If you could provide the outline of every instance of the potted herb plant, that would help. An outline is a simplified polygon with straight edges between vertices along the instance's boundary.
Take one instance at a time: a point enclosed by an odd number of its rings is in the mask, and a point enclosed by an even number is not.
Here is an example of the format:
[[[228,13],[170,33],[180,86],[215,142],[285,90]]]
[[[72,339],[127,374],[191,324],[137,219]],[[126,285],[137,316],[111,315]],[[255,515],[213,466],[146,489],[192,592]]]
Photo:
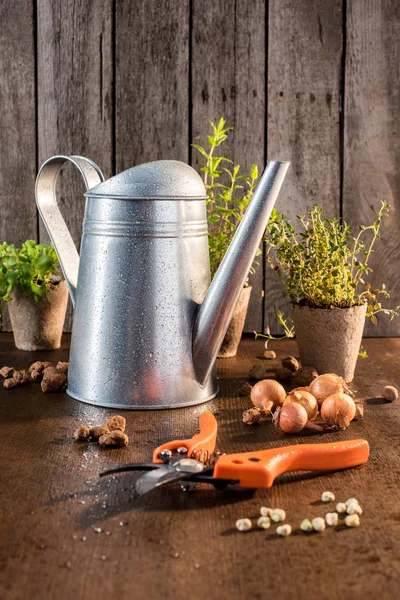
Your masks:
[[[16,347],[23,350],[44,350],[60,348],[61,339],[68,298],[68,292],[66,283],[60,276],[58,259],[53,247],[45,244],[38,244],[32,240],[28,240],[19,248],[4,242],[0,247],[0,310],[4,309],[6,302],[8,306]]]
[[[207,137],[207,146],[192,144],[197,149],[204,159],[205,163],[201,170],[204,174],[204,183],[207,191],[208,225],[208,236],[209,240],[211,277],[213,278],[221,263],[226,251],[254,193],[255,183],[258,177],[257,165],[252,164],[249,175],[240,174],[240,165],[233,166],[231,160],[223,156],[216,154],[216,150],[227,138],[232,127],[225,127],[226,122],[222,117],[216,125],[211,121],[212,134]],[[219,352],[218,357],[225,358],[235,356],[242,334],[252,289],[247,282],[241,293],[234,312],[233,317]],[[258,263],[256,258],[249,273],[254,273],[254,266]]]
[[[389,298],[389,293],[383,284],[380,289],[372,289],[366,278],[372,272],[369,261],[380,232],[382,220],[388,213],[389,205],[382,203],[375,222],[368,226],[360,226],[357,236],[353,236],[350,227],[339,219],[326,219],[320,206],[314,206],[307,216],[299,216],[300,231],[296,231],[283,215],[274,210],[269,221],[266,238],[268,246],[267,255],[270,265],[286,284],[284,294],[288,295],[293,304],[293,320],[301,361],[304,366],[314,366],[320,373],[334,372],[348,382],[352,381],[363,332],[366,316],[376,325],[378,312],[389,315],[391,319],[398,315],[399,307],[389,309],[382,306],[379,298]]]

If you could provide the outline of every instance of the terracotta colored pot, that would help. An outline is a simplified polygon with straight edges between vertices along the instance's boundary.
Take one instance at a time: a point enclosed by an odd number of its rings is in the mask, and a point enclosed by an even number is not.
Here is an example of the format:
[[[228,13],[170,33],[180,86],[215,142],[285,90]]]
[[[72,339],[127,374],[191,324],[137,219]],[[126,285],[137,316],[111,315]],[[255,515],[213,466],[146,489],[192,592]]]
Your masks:
[[[57,283],[50,283],[48,287],[47,296],[38,302],[35,302],[32,296],[27,296],[16,289],[13,290],[8,306],[13,332],[15,345],[19,349],[28,351],[45,350],[52,350],[60,347],[68,299],[67,283],[63,280]]]
[[[218,354],[218,358],[229,358],[235,356],[241,339],[248,308],[252,287],[249,286],[242,289],[240,296],[235,308],[232,319]]]
[[[351,382],[354,377],[355,368],[361,344],[363,331],[365,323],[366,305],[347,308],[318,309],[305,306],[293,305],[293,318],[300,357],[302,365],[315,367],[319,373],[334,373],[340,376],[347,382]]]

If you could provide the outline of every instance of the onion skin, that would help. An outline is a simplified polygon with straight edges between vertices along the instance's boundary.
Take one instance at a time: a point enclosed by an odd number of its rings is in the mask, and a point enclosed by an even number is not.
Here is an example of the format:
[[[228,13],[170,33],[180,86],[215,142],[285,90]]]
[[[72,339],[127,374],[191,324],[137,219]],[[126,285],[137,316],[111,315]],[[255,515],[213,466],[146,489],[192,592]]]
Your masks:
[[[324,421],[338,426],[343,429],[348,427],[350,423],[354,418],[356,414],[356,405],[352,398],[343,392],[331,395],[324,400],[321,406],[321,416]]]
[[[317,402],[315,398],[310,392],[302,390],[293,390],[286,398],[282,406],[284,406],[290,403],[297,403],[304,407],[307,413],[308,418],[311,422],[317,417],[318,413],[318,406]]]
[[[274,409],[282,405],[285,399],[286,395],[285,389],[283,387],[280,383],[274,380],[264,379],[254,385],[251,391],[251,399],[254,406],[268,414]]]
[[[332,373],[327,373],[318,376],[310,385],[310,391],[317,401],[320,407],[325,399],[332,395],[339,393],[348,392],[350,391],[342,378]]]
[[[282,407],[279,413],[278,420],[278,427],[285,433],[298,433],[303,430],[307,423],[308,419],[307,413],[304,407],[297,403],[288,403]]]

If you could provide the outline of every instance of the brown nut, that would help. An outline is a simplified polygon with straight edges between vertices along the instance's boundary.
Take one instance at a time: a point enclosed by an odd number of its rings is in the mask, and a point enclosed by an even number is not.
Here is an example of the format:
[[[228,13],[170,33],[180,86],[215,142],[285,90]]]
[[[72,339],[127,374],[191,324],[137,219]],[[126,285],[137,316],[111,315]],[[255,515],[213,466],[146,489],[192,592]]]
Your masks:
[[[252,379],[261,380],[265,378],[267,373],[265,366],[259,363],[257,363],[253,365],[249,371],[249,378]]]
[[[312,381],[318,377],[318,373],[315,368],[306,366],[301,368],[295,373],[294,378],[297,386],[309,386]]]
[[[53,367],[52,363],[47,361],[37,361],[33,363],[32,363],[29,368],[29,372],[32,380],[34,381],[38,381],[42,379],[43,373],[46,368]]]
[[[115,415],[113,416],[112,416],[107,420],[106,425],[110,431],[118,430],[122,432],[126,431],[125,430],[126,425],[126,421],[124,417],[119,415]]]
[[[265,350],[263,354],[264,358],[268,360],[272,360],[276,358],[276,354],[274,351],[270,350]]]
[[[389,386],[385,386],[383,396],[387,401],[392,402],[396,401],[398,399],[399,393],[397,389],[393,386],[387,385]]]
[[[277,369],[275,371],[275,377],[280,381],[285,381],[290,380],[293,374],[291,370],[287,368],[281,367],[283,368]]]
[[[87,440],[89,437],[89,427],[85,425],[82,425],[75,430],[74,435],[74,439],[79,440]]]
[[[11,377],[4,380],[3,385],[4,388],[9,389],[18,386],[18,381],[12,377]]]
[[[0,369],[0,377],[4,379],[10,378],[12,377],[14,372],[14,368],[6,366],[5,366]]]
[[[114,430],[109,433],[104,435],[99,438],[99,444],[103,446],[112,448],[115,447],[123,447],[129,445],[129,439],[126,434],[119,430]]]
[[[67,381],[67,378],[65,373],[56,369],[53,367],[47,367],[43,372],[43,378],[41,382],[41,388],[44,393],[48,393],[60,391],[63,388]]]
[[[250,425],[254,424],[260,421],[261,417],[261,412],[256,408],[251,408],[243,412],[243,422]]]
[[[287,368],[294,373],[298,371],[300,369],[300,365],[296,358],[292,356],[287,356],[282,359],[282,367]]]
[[[249,382],[245,382],[241,387],[239,390],[239,396],[250,396],[252,387]]]
[[[59,361],[56,366],[56,369],[63,372],[68,373],[68,370],[69,362],[65,362]]]
[[[99,425],[99,426],[92,427],[89,432],[89,437],[95,441],[99,439],[100,437],[109,433],[109,431],[108,427]]]
[[[28,383],[32,381],[30,374],[28,370],[22,370],[20,371],[15,371],[13,375],[13,378],[20,384]]]

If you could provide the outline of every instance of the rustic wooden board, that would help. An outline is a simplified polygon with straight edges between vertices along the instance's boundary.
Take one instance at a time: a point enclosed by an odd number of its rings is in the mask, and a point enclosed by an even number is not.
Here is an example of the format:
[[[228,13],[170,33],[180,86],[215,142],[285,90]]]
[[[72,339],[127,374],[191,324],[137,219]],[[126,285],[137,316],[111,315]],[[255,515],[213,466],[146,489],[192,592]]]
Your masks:
[[[0,20],[1,24],[0,47],[0,112],[1,116],[0,139],[0,243],[4,241],[19,245],[27,239],[37,239],[37,216],[34,198],[34,185],[36,173],[36,145],[35,134],[36,128],[34,26],[34,3],[19,0],[12,3],[0,2]],[[10,323],[7,309],[3,313],[3,330],[10,330]]]
[[[209,128],[209,120],[217,122],[221,116],[226,119],[228,126],[234,126],[234,131],[229,133],[229,138],[221,147],[221,153],[241,166],[241,173],[248,173],[252,163],[257,164],[261,173],[265,162],[264,150],[265,96],[265,48],[266,44],[265,13],[265,3],[260,0],[240,0],[236,2],[194,0],[193,5],[192,34],[192,61],[191,65],[192,89],[192,142],[204,145]],[[261,255],[255,274],[249,278],[253,289],[244,331],[260,330],[262,326],[262,318],[263,260]],[[203,165],[201,156],[193,149],[192,156],[192,165],[197,169]]]
[[[0,389],[1,422],[0,535],[0,590],[3,600],[22,598],[118,598],[122,600],[149,598],[204,600],[262,598],[282,600],[397,599],[400,582],[398,559],[400,552],[400,490],[398,468],[400,457],[400,403],[388,404],[381,399],[382,387],[388,383],[400,386],[400,340],[365,340],[370,359],[359,363],[353,386],[365,406],[365,417],[340,434],[284,436],[268,422],[253,428],[241,423],[242,412],[250,403],[236,394],[255,358],[262,352],[262,341],[244,340],[237,358],[219,361],[218,370],[221,393],[215,400],[199,407],[165,411],[124,412],[131,444],[123,450],[101,450],[97,444],[74,443],[71,436],[77,425],[104,423],[112,411],[79,403],[62,394],[41,395],[37,384],[12,390]],[[365,466],[331,474],[306,473],[281,476],[271,489],[252,492],[234,490],[219,492],[203,484],[191,493],[183,493],[177,485],[166,486],[142,498],[134,497],[135,474],[129,473],[99,480],[98,472],[116,464],[148,460],[155,446],[169,440],[191,436],[197,427],[200,412],[211,409],[218,421],[218,449],[233,452],[249,451],[292,444],[365,438],[371,443],[371,458]],[[341,526],[318,535],[299,532],[300,521],[307,517],[322,516],[334,506],[321,504],[320,497],[324,489],[334,492],[339,502],[355,496],[364,507],[360,528],[351,530]],[[273,525],[267,532],[255,529],[245,535],[235,530],[236,519],[250,516],[255,523],[261,506],[285,508],[294,533],[287,539],[278,538]],[[21,367],[38,358],[56,360],[68,358],[66,338],[62,349],[51,353],[23,353],[14,349],[9,334],[0,335],[0,362]],[[272,343],[279,358],[296,352],[295,342]]]
[[[381,287],[383,281],[392,294],[391,307],[400,304],[400,279],[399,275],[400,253],[400,174],[398,157],[400,153],[400,124],[398,116],[400,91],[399,65],[400,49],[400,4],[395,0],[354,0],[348,4],[345,96],[344,196],[343,209],[344,218],[350,222],[355,231],[360,224],[371,224],[375,219],[375,215],[382,199],[392,205],[390,217],[384,222],[381,239],[376,245],[371,264],[374,271],[372,278],[373,287]],[[383,315],[378,315],[378,326],[366,325],[366,335],[400,335],[400,318],[391,322]]]
[[[342,1],[308,0],[304,2],[293,2],[289,0],[271,0],[269,4],[268,104],[268,137],[267,146],[269,159],[291,160],[291,165],[277,203],[277,209],[283,212],[294,222],[296,214],[303,214],[315,204],[322,203],[328,216],[340,216],[340,139],[339,116],[339,89],[342,48]],[[290,316],[290,305],[282,299],[282,287],[279,280],[266,265],[265,323],[270,325],[272,331],[277,331],[276,310],[280,309]]]
[[[113,75],[112,26],[112,0],[91,0],[87,2],[77,2],[70,0],[57,4],[49,0],[38,0],[38,47],[37,51],[38,101],[38,141],[39,163],[55,154],[74,154],[88,157],[98,164],[105,176],[111,176],[113,157],[112,129],[113,105],[112,79]],[[67,167],[60,175],[58,189],[59,203],[74,240],[79,249],[84,209],[84,186],[79,174],[73,171],[73,167]],[[65,325],[65,330],[70,330],[72,316],[69,308]],[[40,228],[40,240],[49,240],[42,222]]]
[[[118,172],[144,162],[162,159],[173,159],[188,162],[189,52],[189,1],[157,0],[150,2],[131,1],[116,3],[116,143],[116,168]]]

